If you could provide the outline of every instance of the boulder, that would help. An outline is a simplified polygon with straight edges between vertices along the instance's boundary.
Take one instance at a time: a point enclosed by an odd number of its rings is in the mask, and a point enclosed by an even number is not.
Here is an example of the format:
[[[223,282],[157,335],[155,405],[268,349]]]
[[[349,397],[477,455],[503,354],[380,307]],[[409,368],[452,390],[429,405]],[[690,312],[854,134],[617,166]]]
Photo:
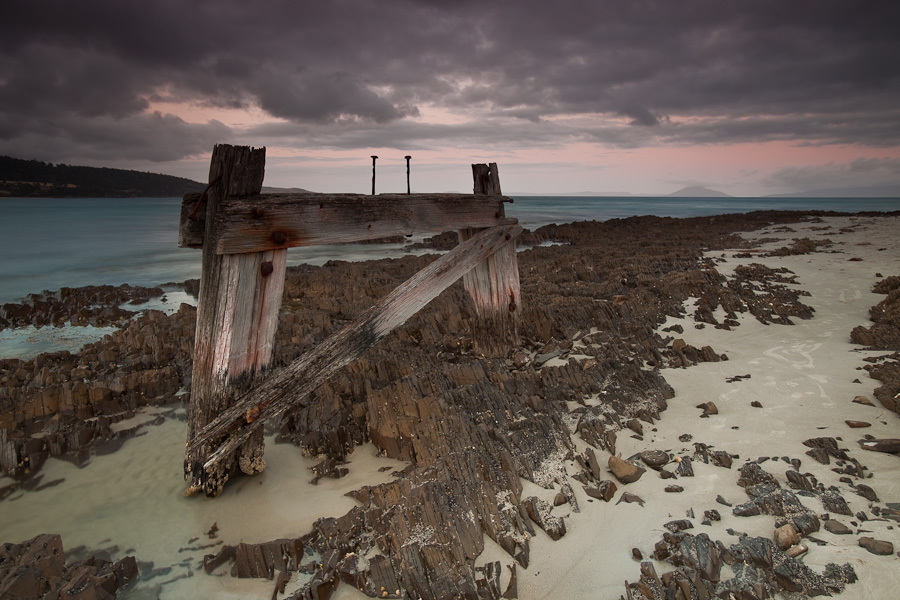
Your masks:
[[[871,537],[864,536],[859,538],[858,542],[859,546],[864,548],[870,553],[878,555],[891,555],[894,551],[894,547],[892,543],[888,541],[878,540]]]
[[[793,524],[789,523],[775,529],[774,540],[777,546],[782,550],[786,550],[790,547],[799,542],[800,538],[798,531],[795,528]]]
[[[608,467],[615,477],[622,483],[628,484],[637,481],[644,474],[645,469],[633,464],[613,455],[611,455],[608,461]]]
[[[670,461],[669,456],[666,452],[659,450],[647,450],[641,452],[640,455],[641,460],[649,467],[658,471]]]

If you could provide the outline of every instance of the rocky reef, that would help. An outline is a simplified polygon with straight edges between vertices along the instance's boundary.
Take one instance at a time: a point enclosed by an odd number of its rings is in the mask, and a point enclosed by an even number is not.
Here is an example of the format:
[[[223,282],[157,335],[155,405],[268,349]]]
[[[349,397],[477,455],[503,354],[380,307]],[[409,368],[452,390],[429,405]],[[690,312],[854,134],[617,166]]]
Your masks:
[[[811,318],[811,309],[802,303],[802,293],[786,286],[791,274],[758,265],[742,267],[727,281],[703,253],[743,247],[738,232],[816,217],[806,213],[764,212],[689,219],[646,217],[547,226],[523,235],[519,243],[535,246],[518,254],[522,290],[521,345],[504,358],[485,358],[474,352],[470,333],[475,311],[462,285],[455,284],[412,319],[320,387],[307,407],[286,413],[276,428],[278,442],[291,443],[320,460],[314,477],[339,477],[347,471],[340,466],[359,444],[371,441],[384,455],[409,463],[390,483],[359,489],[352,495],[361,504],[343,516],[321,520],[303,537],[227,547],[204,562],[209,573],[229,563],[235,576],[279,579],[278,572],[306,571],[312,578],[294,598],[326,598],[341,581],[374,597],[471,598],[516,597],[516,567],[529,565],[529,540],[538,526],[554,538],[565,535],[565,523],[551,515],[547,503],[523,492],[522,479],[559,492],[557,500],[577,507],[562,464],[573,459],[583,467],[578,478],[600,498],[610,500],[616,484],[602,479],[596,457],[575,452],[571,435],[614,455],[617,435],[642,435],[643,424],[654,424],[673,392],[658,369],[728,359],[713,348],[688,346],[675,331],[656,333],[668,315],[682,316],[686,298],[697,298],[696,326],[736,327],[738,313],[750,313],[763,322],[791,323],[788,317]],[[185,304],[172,316],[153,310],[137,316],[108,314],[123,321],[121,330],[75,353],[49,353],[28,361],[0,360],[0,469],[15,480],[0,497],[21,485],[34,485],[48,456],[87,461],[91,453],[112,451],[135,430],[123,425],[141,405],[181,406],[190,388],[195,309]],[[411,255],[402,259],[288,268],[275,352],[275,365],[283,365],[316,345],[435,258]],[[5,305],[0,326],[92,321],[84,306],[66,303],[61,292],[52,309],[26,309]],[[484,534],[509,553],[510,562],[474,567],[484,547]],[[713,550],[758,570],[752,555],[760,543],[749,541],[740,548]],[[709,544],[676,530],[662,542],[668,546]],[[834,592],[850,573],[827,573],[823,589]],[[122,303],[117,297],[89,303],[100,311]],[[647,590],[668,589],[647,569]],[[304,563],[304,548],[315,551],[316,560]],[[445,234],[435,241],[445,248],[453,238]],[[601,393],[603,404],[585,402]],[[760,581],[774,591],[771,577]]]
[[[6,543],[0,545],[0,598],[20,599],[115,598],[119,590],[135,580],[138,574],[138,564],[133,555],[114,562],[110,559],[108,552],[102,551],[92,553],[82,558],[75,558],[68,563],[60,535],[42,534],[18,544]],[[71,555],[82,554],[76,549]]]

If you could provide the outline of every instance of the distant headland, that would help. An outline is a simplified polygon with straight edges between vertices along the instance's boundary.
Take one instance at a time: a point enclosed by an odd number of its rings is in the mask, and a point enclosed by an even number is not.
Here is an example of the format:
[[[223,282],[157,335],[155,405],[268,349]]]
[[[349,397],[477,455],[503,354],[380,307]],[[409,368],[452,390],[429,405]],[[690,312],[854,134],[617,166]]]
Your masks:
[[[205,188],[204,184],[181,177],[122,169],[89,167],[47,163],[35,160],[25,160],[0,155],[0,197],[178,197],[191,192],[200,192]]]
[[[204,191],[205,184],[182,177],[130,170],[54,164],[35,160],[26,160],[0,155],[0,198],[7,197],[28,198],[32,197],[59,198],[131,198],[180,197],[188,193]],[[262,193],[298,193],[307,191],[300,188],[276,188],[263,186]]]

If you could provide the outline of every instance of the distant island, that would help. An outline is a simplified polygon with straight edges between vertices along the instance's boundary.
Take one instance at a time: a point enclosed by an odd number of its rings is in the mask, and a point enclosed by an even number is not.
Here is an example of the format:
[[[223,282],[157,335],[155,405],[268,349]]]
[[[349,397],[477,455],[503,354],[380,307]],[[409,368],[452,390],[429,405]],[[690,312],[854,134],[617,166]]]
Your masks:
[[[688,186],[669,194],[672,197],[688,197],[692,198],[711,197],[733,197],[726,193],[698,186]]]
[[[139,171],[58,164],[0,156],[0,197],[179,197],[191,192],[200,192],[205,188],[204,184],[185,178]]]

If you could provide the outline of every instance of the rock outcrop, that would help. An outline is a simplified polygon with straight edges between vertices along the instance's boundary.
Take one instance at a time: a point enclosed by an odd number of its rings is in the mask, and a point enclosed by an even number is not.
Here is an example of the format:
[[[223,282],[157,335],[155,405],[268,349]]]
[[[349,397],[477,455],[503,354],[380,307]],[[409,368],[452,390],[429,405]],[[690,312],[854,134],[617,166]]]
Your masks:
[[[113,563],[105,552],[99,552],[66,564],[66,555],[59,535],[43,534],[21,543],[5,543],[0,546],[0,598],[31,600],[55,598],[115,598],[120,590],[129,585],[138,576],[138,566],[134,556],[128,556]]]
[[[900,358],[900,276],[893,275],[883,279],[872,288],[873,293],[887,294],[886,298],[870,309],[870,318],[874,323],[871,327],[857,326],[851,333],[851,341],[866,346],[871,349],[894,351],[891,355],[866,358],[871,364],[865,367],[871,377],[881,382],[881,386],[875,390],[874,395],[889,410],[900,413]]]

